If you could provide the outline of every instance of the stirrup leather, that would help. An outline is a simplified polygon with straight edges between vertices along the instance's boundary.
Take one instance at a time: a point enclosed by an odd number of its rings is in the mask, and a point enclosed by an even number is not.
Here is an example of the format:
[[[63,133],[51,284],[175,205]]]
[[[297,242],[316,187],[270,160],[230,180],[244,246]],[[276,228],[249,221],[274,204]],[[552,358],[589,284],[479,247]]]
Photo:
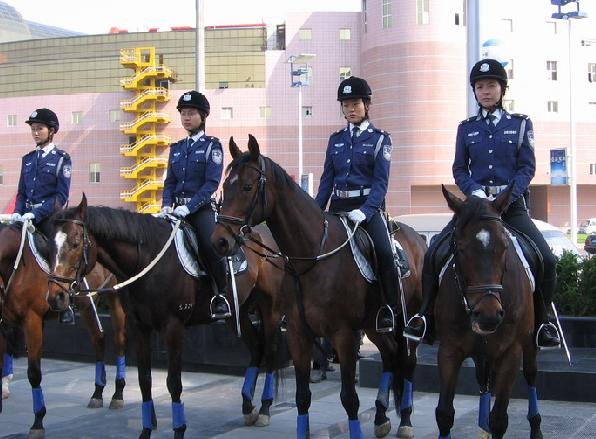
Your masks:
[[[421,336],[417,337],[405,332],[405,329],[403,333],[404,338],[412,340],[416,342],[420,342],[426,335],[427,330],[428,326],[426,316],[416,313],[413,317],[409,319],[406,326],[410,326],[411,322],[415,319],[418,318],[422,320],[423,322],[423,332]]]
[[[229,303],[227,299],[224,295],[218,294],[214,296],[213,296],[210,301],[210,308],[211,318],[216,319],[228,318],[231,317],[231,308]],[[213,310],[213,304],[216,299],[217,298],[221,298],[225,301],[228,311],[224,314],[215,314]]]
[[[392,332],[394,331],[395,323],[395,314],[392,308],[389,305],[385,305],[380,307],[378,311],[377,311],[375,324],[376,328],[375,328],[378,333],[387,333]],[[392,324],[390,328],[380,328],[379,325],[379,317],[384,308],[387,308],[389,311],[391,316]]]
[[[544,323],[540,325],[540,326],[536,332],[535,340],[535,344],[539,350],[549,350],[560,349],[560,343],[556,346],[540,346],[538,342],[539,335],[542,329],[550,326],[550,327],[554,328],[555,331],[559,337],[560,338],[559,332],[557,328],[553,323],[549,322],[548,323]]]

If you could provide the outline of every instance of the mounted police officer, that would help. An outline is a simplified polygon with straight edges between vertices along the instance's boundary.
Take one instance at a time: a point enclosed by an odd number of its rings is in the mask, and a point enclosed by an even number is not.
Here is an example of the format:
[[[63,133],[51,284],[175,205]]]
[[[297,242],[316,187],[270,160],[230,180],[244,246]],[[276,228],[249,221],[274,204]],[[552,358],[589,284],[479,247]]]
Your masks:
[[[57,208],[65,206],[68,201],[72,170],[72,164],[69,154],[55,146],[52,139],[59,129],[59,122],[57,116],[52,110],[44,108],[33,111],[26,122],[31,128],[32,136],[36,144],[36,149],[23,156],[15,208],[15,212],[11,215],[11,222],[31,220],[37,229],[41,231],[44,235],[49,236],[51,231],[49,218]],[[61,323],[74,324],[74,315],[70,307],[61,314]]]
[[[394,328],[394,315],[397,308],[399,289],[397,268],[394,263],[392,247],[384,214],[385,198],[388,186],[391,161],[392,143],[388,133],[375,127],[369,120],[368,112],[370,107],[372,92],[367,82],[363,78],[351,77],[340,82],[336,99],[340,102],[342,112],[348,123],[347,127],[337,131],[330,136],[318,193],[315,200],[321,208],[325,209],[330,198],[329,212],[347,212],[350,219],[365,228],[373,240],[378,264],[377,271],[386,304],[377,312],[377,331],[382,332],[391,332]]]
[[[217,291],[211,301],[211,310],[212,318],[220,319],[232,316],[230,306],[225,296],[227,281],[226,259],[217,255],[212,246],[210,238],[215,226],[216,215],[213,196],[219,185],[223,169],[223,150],[218,138],[205,135],[205,123],[210,111],[210,105],[207,99],[202,93],[193,90],[183,94],[179,99],[177,107],[183,127],[190,133],[187,137],[171,145],[168,163],[167,176],[164,182],[163,198],[161,214],[173,214],[188,221],[195,228],[200,254],[217,286]]]
[[[546,309],[550,306],[553,293],[556,287],[556,260],[543,236],[531,220],[526,202],[529,185],[535,173],[534,135],[532,123],[528,116],[520,114],[510,114],[502,108],[502,99],[505,94],[508,80],[506,72],[501,63],[493,59],[485,59],[476,63],[470,72],[470,83],[480,108],[478,114],[460,123],[457,134],[453,173],[457,186],[467,196],[475,196],[483,198],[493,198],[513,183],[512,201],[502,216],[503,221],[532,239],[542,254],[544,266],[544,275],[541,284],[534,293],[534,301],[536,320],[536,343],[539,348],[555,348],[561,346],[556,326],[549,322]],[[426,336],[426,341],[432,342],[432,314],[436,292],[438,288],[438,278],[435,271],[435,254],[438,247],[450,234],[453,229],[454,219],[433,241],[425,256],[422,283],[424,300],[420,311],[408,323],[404,331],[404,336],[418,341]]]

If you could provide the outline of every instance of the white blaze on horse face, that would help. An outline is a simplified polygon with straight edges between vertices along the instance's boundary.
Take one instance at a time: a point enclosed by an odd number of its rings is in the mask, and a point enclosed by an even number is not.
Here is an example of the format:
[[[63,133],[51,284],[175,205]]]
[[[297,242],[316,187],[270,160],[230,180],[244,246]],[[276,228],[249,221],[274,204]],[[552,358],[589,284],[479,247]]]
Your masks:
[[[65,243],[67,238],[67,234],[61,231],[59,231],[55,234],[56,254],[56,259],[55,270],[59,269],[58,261],[60,260],[60,256]]]
[[[488,248],[488,247],[490,243],[490,234],[487,230],[483,229],[476,234],[476,239],[478,239],[482,244],[484,248]]]
[[[234,184],[238,179],[239,178],[237,173],[233,175],[232,175],[229,181],[230,184]]]

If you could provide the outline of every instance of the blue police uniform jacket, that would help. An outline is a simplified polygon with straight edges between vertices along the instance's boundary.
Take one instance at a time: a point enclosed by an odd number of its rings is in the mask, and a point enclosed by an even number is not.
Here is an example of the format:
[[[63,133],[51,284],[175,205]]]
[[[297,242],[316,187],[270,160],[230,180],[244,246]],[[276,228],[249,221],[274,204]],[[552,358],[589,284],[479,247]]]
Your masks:
[[[31,151],[23,157],[15,207],[15,212],[22,214],[29,212],[35,214],[35,223],[39,223],[53,214],[56,206],[63,207],[68,199],[71,180],[72,166],[70,155],[64,151],[54,147],[43,157],[38,157],[38,150]]]
[[[534,151],[534,136],[532,123],[528,116],[517,114],[510,114],[504,111],[496,126],[492,123],[488,124],[480,115],[472,117],[460,123],[457,133],[455,157],[452,169],[456,184],[465,195],[469,196],[476,190],[484,190],[483,186],[502,186],[514,183],[511,202],[518,199],[528,188],[535,173],[536,163]],[[524,119],[525,124],[520,143],[520,131]]]
[[[353,144],[349,127],[338,130],[330,136],[327,148],[325,161],[318,192],[315,201],[324,210],[330,198],[332,207],[336,205],[345,206],[346,209],[359,209],[365,214],[368,221],[383,206],[387,190],[390,170],[392,146],[390,135],[386,132],[374,127],[371,122],[367,128],[356,137]],[[352,191],[370,188],[370,192],[367,196],[354,199],[359,205],[350,205],[350,199],[342,199],[337,196],[336,191]]]
[[[167,174],[164,184],[162,206],[171,206],[177,204],[176,200],[181,198],[190,199],[186,204],[191,214],[196,212],[202,206],[211,202],[211,197],[218,187],[220,182],[223,170],[223,150],[218,138],[202,134],[193,144],[193,138],[186,138],[174,143],[170,147]]]

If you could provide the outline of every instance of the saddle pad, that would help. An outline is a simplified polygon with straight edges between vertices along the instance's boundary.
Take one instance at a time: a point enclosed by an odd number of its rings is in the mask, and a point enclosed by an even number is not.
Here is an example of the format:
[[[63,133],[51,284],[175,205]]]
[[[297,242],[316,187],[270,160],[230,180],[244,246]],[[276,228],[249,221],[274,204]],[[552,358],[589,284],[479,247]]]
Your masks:
[[[35,242],[36,238],[35,234],[28,231],[27,233],[28,237],[28,241],[29,247],[35,259],[39,266],[45,273],[49,275],[50,273],[48,262],[40,253],[37,247]]]
[[[366,257],[362,252],[354,239],[350,239],[350,246],[357,266],[360,272],[365,279],[368,283],[372,283],[376,281],[376,277],[373,268]],[[340,219],[346,230],[348,236],[353,232],[348,225],[346,218],[340,215]]]

